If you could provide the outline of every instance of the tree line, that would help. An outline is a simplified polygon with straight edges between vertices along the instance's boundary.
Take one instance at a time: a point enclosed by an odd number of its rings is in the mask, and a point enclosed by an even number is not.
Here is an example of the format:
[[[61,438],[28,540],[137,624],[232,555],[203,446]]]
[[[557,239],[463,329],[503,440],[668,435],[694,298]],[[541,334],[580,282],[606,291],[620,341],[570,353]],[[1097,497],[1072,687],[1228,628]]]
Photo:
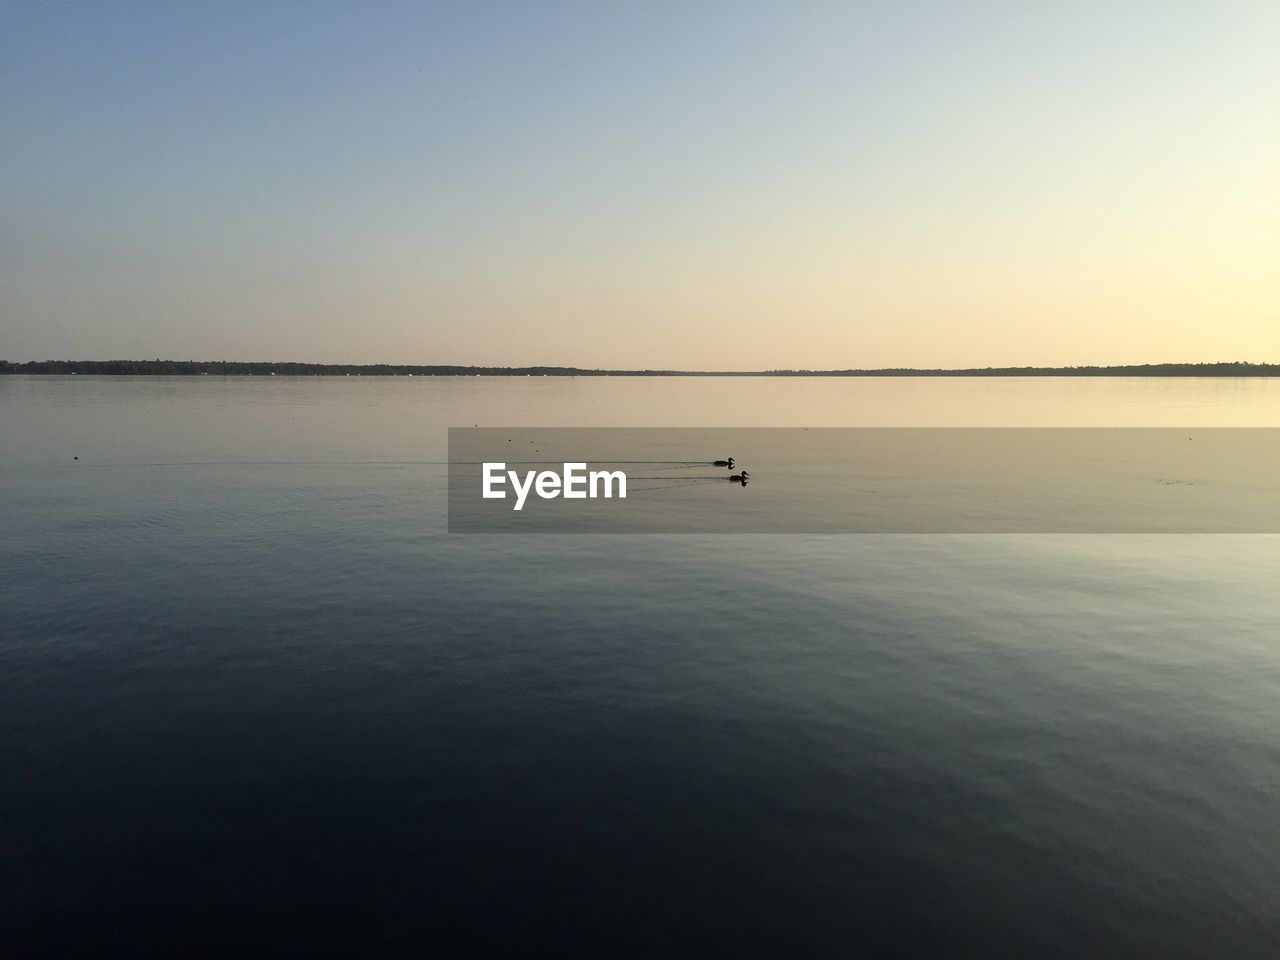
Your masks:
[[[1243,362],[1165,363],[1133,365],[1044,367],[997,367],[942,369],[898,368],[821,370],[779,369],[756,371],[689,371],[650,369],[626,370],[549,366],[508,367],[451,365],[333,364],[287,362],[184,361],[155,359],[145,360],[72,361],[56,360],[21,362],[0,361],[0,374],[223,376],[270,375],[297,376],[739,376],[808,377],[945,377],[1122,376],[1261,377],[1280,376],[1280,364]]]

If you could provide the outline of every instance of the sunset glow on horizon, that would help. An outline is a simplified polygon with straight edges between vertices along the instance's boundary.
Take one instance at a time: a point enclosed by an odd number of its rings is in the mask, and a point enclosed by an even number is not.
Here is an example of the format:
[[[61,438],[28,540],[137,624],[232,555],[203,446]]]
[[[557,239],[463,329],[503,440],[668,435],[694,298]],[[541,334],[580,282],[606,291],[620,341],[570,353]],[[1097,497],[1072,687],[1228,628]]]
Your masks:
[[[707,369],[948,367],[1280,359],[1280,5],[1268,1],[1209,4],[732,4],[427,6],[51,5],[0,2],[0,360],[165,358]]]

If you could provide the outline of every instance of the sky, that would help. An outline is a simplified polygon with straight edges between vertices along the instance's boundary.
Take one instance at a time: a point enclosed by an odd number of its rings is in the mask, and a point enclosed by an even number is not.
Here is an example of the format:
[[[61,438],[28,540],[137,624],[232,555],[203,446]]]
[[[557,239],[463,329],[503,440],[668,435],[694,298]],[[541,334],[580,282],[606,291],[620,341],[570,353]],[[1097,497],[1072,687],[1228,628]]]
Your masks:
[[[40,2],[0,0],[0,359],[166,358],[708,369],[997,366],[1280,359],[1280,2],[751,2],[329,3]]]

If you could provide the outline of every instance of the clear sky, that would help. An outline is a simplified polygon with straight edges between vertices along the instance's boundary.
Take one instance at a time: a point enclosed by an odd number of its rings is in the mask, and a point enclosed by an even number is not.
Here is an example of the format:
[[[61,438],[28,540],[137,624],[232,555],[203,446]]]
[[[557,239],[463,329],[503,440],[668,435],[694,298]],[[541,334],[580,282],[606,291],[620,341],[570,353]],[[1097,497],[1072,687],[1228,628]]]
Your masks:
[[[1280,2],[1165,2],[581,3],[55,2],[0,0],[0,359],[170,358],[717,368],[944,366],[1280,359]]]

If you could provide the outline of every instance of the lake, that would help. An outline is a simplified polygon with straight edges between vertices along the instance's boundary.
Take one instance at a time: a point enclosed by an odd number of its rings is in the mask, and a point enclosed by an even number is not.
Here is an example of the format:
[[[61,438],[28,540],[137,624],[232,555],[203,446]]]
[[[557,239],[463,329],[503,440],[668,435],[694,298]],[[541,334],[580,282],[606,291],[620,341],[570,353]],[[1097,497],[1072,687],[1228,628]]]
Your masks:
[[[1069,534],[508,535],[447,533],[448,428],[1280,427],[1280,380],[1076,378],[123,378],[0,376],[0,956],[514,954],[538,946],[565,955],[1273,958],[1280,955],[1280,540],[1275,535]]]

